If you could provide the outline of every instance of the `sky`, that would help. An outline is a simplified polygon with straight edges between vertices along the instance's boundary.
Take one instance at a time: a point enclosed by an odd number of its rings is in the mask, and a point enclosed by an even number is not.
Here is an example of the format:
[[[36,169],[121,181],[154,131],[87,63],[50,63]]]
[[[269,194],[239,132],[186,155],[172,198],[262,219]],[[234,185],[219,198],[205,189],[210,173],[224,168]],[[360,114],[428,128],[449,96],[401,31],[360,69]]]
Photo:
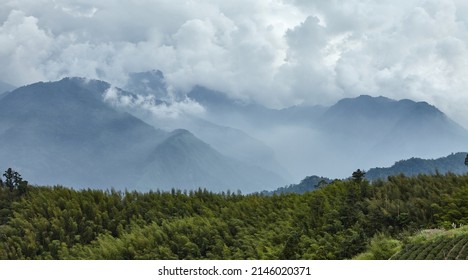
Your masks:
[[[0,0],[0,80],[18,86],[45,80],[57,80],[66,76],[78,76],[105,80],[117,86],[124,85],[129,73],[158,69],[163,72],[171,89],[180,92],[187,92],[195,85],[202,85],[240,99],[255,101],[270,107],[279,108],[300,104],[330,105],[342,98],[365,94],[400,99],[407,98],[435,105],[468,129],[468,1],[463,0],[342,0],[319,1],[303,0],[234,0],[212,1],[143,0],[125,1],[99,0]]]

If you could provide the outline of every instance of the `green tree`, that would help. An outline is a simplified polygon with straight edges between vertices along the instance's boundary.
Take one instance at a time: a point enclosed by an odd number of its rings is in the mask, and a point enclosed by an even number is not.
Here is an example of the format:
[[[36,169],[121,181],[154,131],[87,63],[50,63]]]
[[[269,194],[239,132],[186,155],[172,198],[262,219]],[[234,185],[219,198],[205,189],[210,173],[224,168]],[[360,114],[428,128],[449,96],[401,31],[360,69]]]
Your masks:
[[[387,260],[397,253],[402,249],[402,245],[401,241],[392,238],[384,234],[380,233],[374,236],[371,241],[366,252],[360,254],[355,257],[355,259],[366,260]]]
[[[18,190],[20,195],[26,193],[27,189],[28,182],[22,179],[21,175],[17,172],[12,169],[13,168],[8,168],[3,175],[5,178],[5,185],[11,192],[16,189]]]
[[[297,232],[293,232],[287,239],[283,249],[280,254],[280,258],[286,260],[292,260],[299,259],[300,257],[299,247],[300,239],[300,234]]]
[[[3,175],[5,178],[5,185],[10,191],[14,191],[13,190],[15,186],[14,184],[15,174],[16,172],[11,169],[13,168],[8,168]]]
[[[362,181],[366,173],[365,171],[358,169],[356,171],[352,173],[352,177],[354,181],[359,183],[360,182]]]

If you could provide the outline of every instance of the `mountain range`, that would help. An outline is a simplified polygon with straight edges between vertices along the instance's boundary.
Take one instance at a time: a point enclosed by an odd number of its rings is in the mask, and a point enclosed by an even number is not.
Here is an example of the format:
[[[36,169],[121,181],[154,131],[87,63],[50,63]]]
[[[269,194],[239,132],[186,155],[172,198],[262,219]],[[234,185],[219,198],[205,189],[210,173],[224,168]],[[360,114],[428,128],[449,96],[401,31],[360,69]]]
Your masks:
[[[461,152],[435,159],[429,159],[413,158],[405,160],[401,160],[386,168],[381,167],[369,169],[366,173],[365,178],[369,180],[384,179],[384,180],[391,176],[397,175],[414,176],[421,174],[441,174],[452,173],[460,175],[468,172],[468,168],[464,163],[466,153]]]
[[[271,109],[255,103],[231,98],[227,94],[196,86],[186,95],[207,109],[202,118],[209,122],[237,129],[262,142],[273,150],[281,165],[286,167],[291,179],[297,181],[311,174],[318,174],[331,178],[347,178],[356,168],[368,169],[378,166],[387,166],[399,160],[412,157],[435,158],[464,150],[468,141],[468,131],[463,128],[434,106],[423,101],[417,102],[409,99],[395,100],[380,96],[374,97],[363,95],[353,98],[346,98],[329,107],[321,106],[297,106],[281,109]],[[191,130],[190,126],[184,128]]]
[[[386,181],[391,176],[396,176],[403,175],[409,177],[417,176],[422,174],[429,175],[453,173],[453,174],[462,175],[468,173],[468,167],[463,163],[467,154],[468,153],[461,152],[435,159],[430,159],[412,158],[398,161],[389,167],[380,167],[372,168],[365,172],[364,178],[369,181],[382,180]],[[332,182],[332,180],[327,178],[314,175],[305,177],[299,184],[291,184],[287,186],[279,188],[273,191],[263,191],[262,194],[267,195],[286,193],[294,193],[301,194],[307,192],[313,191]],[[353,179],[350,177],[346,179]]]
[[[268,188],[283,180],[275,174],[228,157],[221,154],[186,130],[180,130],[169,132],[155,128],[127,112],[119,111],[104,101],[104,93],[112,87],[106,82],[76,78],[66,78],[56,82],[38,83],[18,88],[2,97],[0,105],[0,147],[1,168],[13,167],[22,173],[24,177],[37,184],[61,184],[74,187],[135,188],[140,190],[203,187],[215,191],[229,188],[233,190],[251,191],[261,188]]]
[[[41,82],[19,88],[0,95],[0,168],[12,167],[17,169],[30,181],[39,184],[61,184],[74,187],[131,188],[137,190],[205,187],[214,191],[239,189],[244,192],[271,190],[314,174],[332,178],[347,178],[358,168],[368,170],[376,166],[386,166],[405,158],[435,158],[464,150],[468,139],[468,132],[429,103],[363,95],[353,98],[346,98],[329,107],[300,105],[282,109],[272,109],[252,101],[232,98],[228,94],[197,85],[186,93],[169,90],[162,71],[130,73],[126,86],[118,88],[102,81],[79,78],[67,78],[54,82]]]

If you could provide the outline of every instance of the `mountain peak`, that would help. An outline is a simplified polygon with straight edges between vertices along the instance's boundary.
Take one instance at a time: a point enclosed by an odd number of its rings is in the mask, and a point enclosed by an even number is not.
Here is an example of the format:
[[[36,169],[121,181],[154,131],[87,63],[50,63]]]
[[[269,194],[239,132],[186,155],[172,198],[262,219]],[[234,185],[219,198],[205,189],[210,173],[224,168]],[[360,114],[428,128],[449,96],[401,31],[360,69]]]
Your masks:
[[[352,108],[362,110],[371,108],[377,106],[386,106],[389,104],[393,104],[397,102],[396,100],[381,96],[374,97],[369,95],[360,95],[360,96],[341,99],[334,105],[330,108],[340,108],[345,109]]]
[[[6,94],[2,99],[2,109],[11,113],[13,109],[16,115],[29,115],[33,114],[37,116],[66,115],[71,115],[79,110],[83,110],[90,112],[102,109],[109,106],[103,102],[102,94],[110,85],[104,82],[96,80],[89,80],[81,78],[72,78],[68,77],[59,81],[47,82],[39,82],[18,88],[13,91]]]
[[[382,103],[395,102],[395,100],[382,96],[376,96],[376,97],[368,95],[361,95],[355,98],[349,98],[359,101],[375,102]]]
[[[339,101],[334,105],[329,108],[325,115],[327,119],[339,117],[350,116],[353,120],[363,118],[386,118],[390,117],[394,119],[400,119],[405,116],[413,115],[426,116],[442,116],[444,114],[434,106],[426,102],[418,102],[408,99],[396,100],[381,96],[375,97],[367,95],[361,95],[354,98],[345,98]]]
[[[179,136],[186,135],[193,136],[193,134],[189,131],[185,129],[175,129],[175,130],[171,132],[171,136]]]

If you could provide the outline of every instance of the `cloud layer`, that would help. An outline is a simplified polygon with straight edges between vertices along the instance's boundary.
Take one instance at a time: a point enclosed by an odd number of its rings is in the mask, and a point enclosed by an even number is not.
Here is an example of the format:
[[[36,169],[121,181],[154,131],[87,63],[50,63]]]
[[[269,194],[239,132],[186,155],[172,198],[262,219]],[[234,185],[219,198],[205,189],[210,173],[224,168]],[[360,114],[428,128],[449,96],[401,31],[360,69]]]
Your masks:
[[[0,80],[17,85],[27,84],[40,80],[55,80],[65,76],[81,76],[106,80],[118,86],[125,84],[128,73],[157,69],[163,71],[171,88],[183,92],[198,84],[248,100],[254,100],[269,106],[281,107],[300,103],[317,104],[329,104],[343,97],[365,94],[429,101],[468,127],[468,115],[465,110],[468,99],[468,4],[463,0],[309,1],[304,0],[220,1],[191,1],[147,0],[133,1],[79,0],[0,0]]]

